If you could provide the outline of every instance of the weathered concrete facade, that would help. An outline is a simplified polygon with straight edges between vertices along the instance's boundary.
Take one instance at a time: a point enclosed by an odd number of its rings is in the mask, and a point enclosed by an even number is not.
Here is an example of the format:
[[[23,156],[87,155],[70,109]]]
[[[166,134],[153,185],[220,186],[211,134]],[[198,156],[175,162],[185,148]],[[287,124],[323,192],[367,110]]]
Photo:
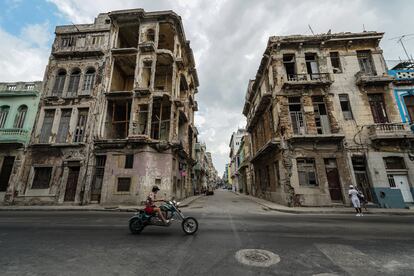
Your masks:
[[[252,163],[254,167],[256,195],[287,205],[319,206],[349,203],[347,192],[348,185],[352,184],[357,185],[370,201],[384,207],[403,207],[411,202],[409,198],[403,200],[402,195],[407,191],[395,187],[394,181],[404,181],[410,188],[414,180],[411,174],[414,168],[413,162],[409,160],[408,152],[414,138],[405,125],[401,123],[390,87],[393,78],[387,75],[387,70],[379,44],[383,34],[374,32],[346,33],[307,36],[293,36],[271,37],[255,79],[249,82],[243,114],[247,116],[247,128],[252,138]]]
[[[147,12],[141,9],[108,12],[97,16],[93,24],[58,26],[44,80],[44,89],[23,175],[17,200],[28,204],[41,203],[55,203],[86,204],[91,202],[105,204],[140,204],[146,197],[153,185],[160,185],[162,195],[169,197],[183,198],[193,193],[190,174],[194,165],[193,148],[197,135],[194,125],[194,112],[198,109],[195,96],[199,84],[192,51],[186,39],[180,17],[171,11]]]
[[[17,188],[18,181],[22,172],[22,166],[25,160],[25,154],[30,138],[30,134],[34,124],[34,120],[38,109],[38,105],[42,86],[42,82],[36,81],[34,82],[18,82],[0,83],[0,204],[12,204]]]

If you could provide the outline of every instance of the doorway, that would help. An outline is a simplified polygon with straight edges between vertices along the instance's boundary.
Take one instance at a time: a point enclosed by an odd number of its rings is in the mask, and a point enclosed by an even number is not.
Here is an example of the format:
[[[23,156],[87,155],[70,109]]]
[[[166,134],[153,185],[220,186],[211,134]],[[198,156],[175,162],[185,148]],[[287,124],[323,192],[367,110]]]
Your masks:
[[[413,197],[411,193],[410,188],[408,181],[407,175],[393,175],[393,178],[395,185],[396,188],[400,189],[404,202],[409,203],[410,203],[414,202]]]
[[[69,171],[66,187],[64,199],[64,201],[74,201],[75,199],[76,191],[78,180],[79,175],[80,167],[68,167]]]
[[[12,170],[14,163],[15,157],[13,156],[5,156],[3,162],[0,173],[0,192],[5,192],[7,189]]]
[[[329,159],[324,159],[327,178],[330,195],[332,201],[343,201],[343,197],[341,187],[339,175],[337,167],[337,164],[336,159],[332,158],[327,158]]]
[[[373,198],[371,194],[371,189],[370,184],[366,170],[366,163],[365,156],[353,156],[352,159],[352,164],[354,172],[355,179],[358,190],[362,192],[366,200],[370,202],[373,202]]]

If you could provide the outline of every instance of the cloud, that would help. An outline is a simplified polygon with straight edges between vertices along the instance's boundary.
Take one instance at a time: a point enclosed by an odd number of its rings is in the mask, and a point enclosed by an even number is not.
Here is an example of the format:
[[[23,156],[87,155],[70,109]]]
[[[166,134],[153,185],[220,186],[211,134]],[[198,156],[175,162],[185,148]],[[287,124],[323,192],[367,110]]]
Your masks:
[[[34,47],[45,48],[51,47],[50,46],[51,36],[49,32],[48,33],[49,25],[48,21],[45,22],[40,24],[26,25],[26,26],[22,28],[20,36],[22,40],[23,39],[24,39],[26,43],[30,43],[34,45]]]
[[[173,10],[182,17],[186,35],[191,42],[195,57],[201,86],[197,95],[200,110],[195,119],[200,132],[200,140],[205,141],[208,149],[212,152],[216,167],[222,174],[228,155],[228,143],[231,133],[246,123],[241,113],[248,80],[254,77],[269,36],[273,35],[310,34],[309,24],[315,33],[324,33],[330,29],[334,32],[361,32],[364,25],[367,30],[385,31],[386,35],[381,44],[386,59],[396,59],[403,54],[401,46],[389,38],[404,34],[411,33],[411,19],[414,8],[414,1],[407,0],[393,1],[363,0],[308,0],[304,1],[266,0],[257,1],[243,0],[216,0],[208,1],[196,0],[160,1],[126,0],[121,1],[105,0],[46,0],[56,5],[60,17],[69,23],[91,23],[98,13],[121,9],[142,8],[148,11],[161,10]],[[0,65],[8,71],[0,73],[0,77],[30,76],[43,74],[44,66],[47,61],[47,55],[41,48],[45,38],[31,39],[30,43],[11,36],[11,45],[0,44]],[[406,46],[411,52],[414,48],[414,40],[407,40]],[[0,41],[9,41],[4,32],[0,32]],[[32,33],[39,33],[34,26]]]

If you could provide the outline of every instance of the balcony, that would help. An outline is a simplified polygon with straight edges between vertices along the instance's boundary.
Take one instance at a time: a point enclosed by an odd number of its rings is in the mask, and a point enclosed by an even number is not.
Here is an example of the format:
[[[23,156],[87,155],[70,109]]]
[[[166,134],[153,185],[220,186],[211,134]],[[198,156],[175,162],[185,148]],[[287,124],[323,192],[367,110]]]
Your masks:
[[[154,52],[155,50],[155,43],[152,41],[148,41],[146,42],[142,42],[138,44],[138,46],[141,52]]]
[[[376,124],[368,126],[370,139],[373,140],[382,140],[399,139],[403,139],[407,138],[410,139],[414,139],[414,133],[410,128],[408,124],[400,123],[382,123],[380,124]]]
[[[330,73],[314,73],[312,74],[289,74],[285,80],[283,84],[283,88],[288,89],[306,88],[330,86],[333,82],[330,77]]]
[[[0,131],[0,143],[5,144],[3,143],[12,144],[21,144],[23,145],[27,143],[29,139],[29,131],[24,129],[6,128],[1,128]]]
[[[56,57],[60,57],[77,56],[81,57],[94,56],[100,56],[104,55],[104,52],[106,49],[99,45],[81,46],[71,45],[73,46],[64,46],[66,47],[60,46],[56,46],[52,48],[52,55]]]
[[[373,73],[369,73],[361,72],[361,71],[355,74],[356,81],[357,86],[382,86],[387,85],[392,82],[393,82],[394,79],[395,78],[386,74],[380,75],[380,76]]]

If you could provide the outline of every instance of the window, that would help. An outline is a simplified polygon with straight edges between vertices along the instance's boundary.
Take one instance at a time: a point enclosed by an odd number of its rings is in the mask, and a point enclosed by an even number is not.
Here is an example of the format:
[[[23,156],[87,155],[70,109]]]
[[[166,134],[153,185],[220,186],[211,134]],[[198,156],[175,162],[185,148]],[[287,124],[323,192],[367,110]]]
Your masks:
[[[54,119],[55,114],[55,110],[54,109],[52,110],[45,110],[44,120],[43,121],[43,125],[41,131],[39,141],[40,139],[40,143],[49,143],[50,138],[52,131],[52,127]]]
[[[284,54],[283,57],[283,62],[288,80],[294,80],[296,77],[295,57],[295,55],[293,54]]]
[[[387,113],[386,112],[383,94],[368,94],[368,99],[373,117],[375,123],[387,123],[388,121]]]
[[[86,108],[82,109],[79,109],[78,112],[78,120],[75,131],[74,142],[77,143],[83,142],[84,137],[85,133],[86,124],[88,115],[88,109]]]
[[[86,71],[85,78],[83,86],[83,92],[86,94],[90,94],[90,93],[94,87],[95,79],[96,72],[94,68],[90,68]]]
[[[92,36],[92,45],[101,45],[104,39],[104,35],[95,35],[97,36]]]
[[[312,99],[314,111],[315,124],[317,131],[318,134],[326,134],[330,133],[330,125],[329,118],[327,114],[327,109],[324,100],[325,99],[321,96],[312,96]]]
[[[299,185],[304,186],[318,186],[317,177],[316,178],[315,160],[312,158],[298,158],[297,161],[297,168],[299,179]]]
[[[59,127],[56,139],[57,144],[58,143],[66,143],[69,132],[69,128],[71,115],[72,111],[71,109],[62,109]]]
[[[68,96],[72,96],[72,97],[77,95],[80,79],[81,73],[80,69],[76,68],[77,69],[72,70],[72,72],[69,79],[68,91],[67,92]]]
[[[153,41],[155,41],[155,31],[152,29],[148,29],[146,35],[147,41],[155,42]]]
[[[151,138],[159,140],[168,140],[169,136],[170,128],[169,130],[170,124],[171,106],[167,104],[160,101],[154,101],[153,104],[151,128]],[[181,130],[183,130],[183,124],[179,124],[179,138]]]
[[[394,178],[394,175],[390,174],[387,175],[387,176],[389,184],[389,185],[391,188],[395,188],[396,186]]]
[[[61,43],[61,47],[69,47],[74,45],[75,44],[74,41],[75,43],[74,37],[70,36],[66,37],[62,37]]]
[[[293,133],[296,134],[305,134],[306,131],[305,124],[303,116],[301,100],[300,97],[289,97],[288,101],[289,103],[289,112],[291,120]]]
[[[35,167],[34,170],[34,177],[31,189],[48,189],[49,187],[51,176],[52,171],[52,167]]]
[[[56,76],[54,86],[52,91],[52,95],[60,97],[62,94],[64,89],[66,77],[66,72],[64,69],[60,69],[62,70],[59,70]]]
[[[0,128],[4,128],[6,123],[7,118],[10,108],[9,106],[1,106],[0,109]]]
[[[134,159],[134,155],[132,154],[129,154],[125,155],[125,169],[129,169],[133,168]]]
[[[376,75],[375,70],[372,59],[371,53],[369,50],[366,50],[362,51],[357,51],[357,57],[360,68],[360,71],[366,74],[371,75]]]
[[[330,58],[333,70],[333,73],[342,73],[341,65],[340,61],[339,54],[338,52],[330,52]]]
[[[148,105],[146,104],[142,105],[139,105],[138,124],[138,134],[147,134],[148,113]]]
[[[35,86],[34,84],[27,84],[26,86],[25,84],[25,89],[28,90],[34,90]]]
[[[10,91],[15,91],[17,87],[16,85],[7,85],[7,90]]]
[[[317,58],[317,55],[314,53],[306,53],[305,55],[305,59],[307,70],[307,72],[312,80],[320,78],[319,69]]]
[[[346,94],[340,94],[339,97],[341,107],[343,115],[345,120],[353,120],[353,117],[351,108],[348,95]]]
[[[384,157],[383,159],[387,170],[405,170],[406,168],[404,161],[402,157]]]
[[[18,112],[15,118],[14,126],[13,127],[18,129],[22,129],[24,125],[25,119],[27,112],[27,106],[25,105],[23,105],[18,108]]]
[[[117,192],[129,192],[130,190],[131,182],[131,178],[127,177],[122,177],[118,178]]]

